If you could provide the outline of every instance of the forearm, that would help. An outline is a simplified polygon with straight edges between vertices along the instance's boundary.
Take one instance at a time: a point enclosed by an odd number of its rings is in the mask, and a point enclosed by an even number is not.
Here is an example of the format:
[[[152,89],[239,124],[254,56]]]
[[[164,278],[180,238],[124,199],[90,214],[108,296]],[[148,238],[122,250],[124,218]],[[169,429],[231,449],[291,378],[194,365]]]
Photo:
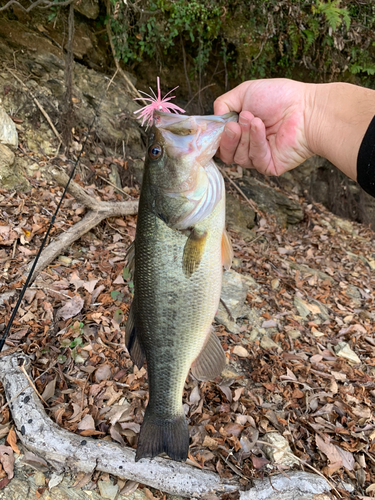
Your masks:
[[[306,84],[305,130],[309,149],[316,154],[326,158],[348,176],[353,179],[357,180],[357,161],[358,151],[367,128],[375,114],[375,91],[346,83],[331,83],[329,84]]]

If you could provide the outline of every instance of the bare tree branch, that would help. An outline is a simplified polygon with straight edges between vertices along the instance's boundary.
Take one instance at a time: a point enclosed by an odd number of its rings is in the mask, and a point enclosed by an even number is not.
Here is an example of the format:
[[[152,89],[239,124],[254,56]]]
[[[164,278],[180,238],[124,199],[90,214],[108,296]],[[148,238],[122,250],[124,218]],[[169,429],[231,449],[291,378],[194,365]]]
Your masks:
[[[17,6],[18,7],[22,10],[27,13],[31,11],[33,8],[37,7],[41,8],[58,7],[66,6],[71,4],[75,0],[67,0],[59,2],[55,2],[46,0],[37,0],[28,7],[26,8],[20,3],[16,0],[10,0],[2,7],[0,7],[0,11],[1,11],[5,10],[13,5]]]
[[[138,210],[138,201],[114,202],[105,202],[99,201],[91,196],[81,187],[72,180],[69,186],[68,191],[75,199],[89,209],[85,216],[77,223],[69,228],[68,230],[63,232],[44,249],[40,257],[32,278],[33,281],[39,273],[57,257],[66,248],[96,226],[103,220],[110,217],[118,217],[136,214]],[[68,175],[64,172],[57,169],[53,169],[51,175],[60,185],[65,186],[68,181]],[[33,262],[28,265],[27,272],[31,269]]]

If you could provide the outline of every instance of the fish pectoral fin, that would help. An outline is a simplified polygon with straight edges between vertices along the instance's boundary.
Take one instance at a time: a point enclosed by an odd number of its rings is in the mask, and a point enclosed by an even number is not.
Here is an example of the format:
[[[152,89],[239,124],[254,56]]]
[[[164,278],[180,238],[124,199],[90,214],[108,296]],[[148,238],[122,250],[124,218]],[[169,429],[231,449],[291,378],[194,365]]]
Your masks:
[[[211,330],[208,336],[207,341],[201,352],[192,364],[191,370],[194,377],[201,381],[214,379],[221,374],[226,365],[226,356],[224,351],[218,338],[213,330]]]
[[[190,234],[186,242],[183,253],[183,260],[182,265],[184,273],[187,278],[190,278],[194,272],[198,269],[204,252],[207,236],[207,232],[193,229]]]
[[[225,270],[229,270],[232,264],[233,256],[233,250],[231,242],[230,237],[226,229],[224,229],[222,237],[221,247],[222,263],[222,264],[225,269]]]
[[[145,355],[141,344],[137,335],[137,331],[135,323],[135,310],[134,299],[130,308],[128,317],[125,329],[125,343],[130,355],[133,362],[139,369],[143,366],[145,359]]]

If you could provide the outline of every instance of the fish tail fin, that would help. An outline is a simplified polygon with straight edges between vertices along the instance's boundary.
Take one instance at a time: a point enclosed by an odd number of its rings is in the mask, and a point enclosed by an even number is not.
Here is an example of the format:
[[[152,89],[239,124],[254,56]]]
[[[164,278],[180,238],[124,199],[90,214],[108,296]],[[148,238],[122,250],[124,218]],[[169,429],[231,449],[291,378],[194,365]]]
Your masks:
[[[154,417],[147,407],[141,428],[137,448],[135,461],[137,461],[143,458],[152,458],[164,452],[172,459],[176,461],[186,461],[188,456],[189,442],[189,432],[187,423],[184,414],[171,419],[162,419]]]

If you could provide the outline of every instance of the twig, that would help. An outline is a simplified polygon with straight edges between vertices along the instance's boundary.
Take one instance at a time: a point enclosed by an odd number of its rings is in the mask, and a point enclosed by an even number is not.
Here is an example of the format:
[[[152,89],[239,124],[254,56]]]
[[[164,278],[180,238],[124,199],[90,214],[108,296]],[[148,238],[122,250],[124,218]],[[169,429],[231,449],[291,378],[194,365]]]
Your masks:
[[[38,0],[33,3],[27,8],[26,8],[16,0],[9,0],[5,6],[1,7],[0,6],[0,11],[4,10],[8,8],[13,5],[17,6],[22,10],[27,13],[31,11],[34,8],[39,6],[41,8],[57,7],[66,6],[72,3],[75,0],[67,0],[56,3],[55,1],[39,0]]]
[[[184,47],[183,39],[181,33],[180,34],[181,47],[182,51],[183,59],[184,71],[187,85],[188,89],[189,97],[190,101],[192,97],[192,94],[190,82],[188,75],[187,69],[186,54]]]
[[[110,217],[116,217],[136,214],[138,210],[138,201],[110,202],[99,201],[87,193],[83,188],[73,181],[71,181],[69,186],[68,191],[77,201],[89,209],[85,216],[77,223],[62,233],[55,239],[43,250],[33,275],[32,280],[66,248],[96,226],[103,220]],[[65,187],[68,181],[68,175],[64,172],[55,168],[50,173],[57,183]],[[31,269],[33,262],[28,265],[28,269]]]
[[[225,171],[225,170],[220,167],[218,167],[223,176],[225,176],[229,181],[235,188],[244,198],[249,205],[251,209],[257,212],[263,216],[265,215],[259,210],[259,209],[255,203],[247,197],[241,189],[229,176]]]
[[[43,107],[38,100],[33,94],[19,77],[12,71],[8,68],[9,74],[10,72],[15,79],[27,90],[35,102],[37,106],[43,115],[46,119],[54,133],[60,142],[62,141],[60,135],[53,124],[49,116]]]
[[[115,189],[123,194],[127,197],[129,198],[130,196],[129,194],[124,191],[124,190],[113,183],[107,179],[100,175],[97,175],[97,177],[98,177],[108,184],[115,188]]]
[[[198,95],[206,89],[208,88],[216,85],[216,83],[212,83],[204,87],[196,92],[186,105],[185,107],[187,108],[195,98]]]
[[[322,473],[312,466],[297,456],[295,454],[275,445],[261,440],[257,440],[256,443],[259,444],[265,445],[271,447],[288,455],[294,458],[302,464],[311,469],[317,474],[326,480],[330,487],[336,492],[340,499],[341,498],[343,497],[341,495],[335,487]]]
[[[0,412],[1,412],[23,392],[29,387],[30,387],[30,383],[22,389],[14,396],[1,407]],[[56,365],[58,361],[55,361],[52,365],[38,376],[35,380],[35,382],[39,379],[44,375]],[[3,354],[7,355],[8,350]]]
[[[40,395],[35,386],[33,382],[26,371],[24,367],[24,363],[22,363],[19,367],[19,368],[24,374],[29,382],[30,385],[34,390],[37,395],[46,406],[48,406],[48,405],[41,395]]]
[[[107,16],[106,28],[109,42],[114,60],[117,70],[121,75],[124,79],[130,91],[132,91],[137,97],[141,99],[141,102],[147,105],[140,94],[134,86],[126,74],[122,69],[120,65],[119,61],[116,55],[116,51],[113,42],[111,29],[110,25],[111,17],[112,19],[111,13],[111,9],[110,0],[106,0]]]

